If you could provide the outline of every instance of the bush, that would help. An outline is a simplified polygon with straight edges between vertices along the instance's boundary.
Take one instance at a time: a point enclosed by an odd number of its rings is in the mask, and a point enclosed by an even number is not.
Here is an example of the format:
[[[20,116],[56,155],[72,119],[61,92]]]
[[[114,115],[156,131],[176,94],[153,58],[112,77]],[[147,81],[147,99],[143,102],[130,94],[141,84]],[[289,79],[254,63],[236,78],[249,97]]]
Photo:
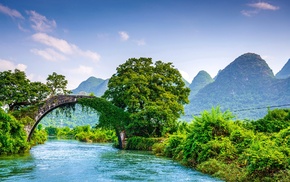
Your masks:
[[[75,134],[74,134],[73,130],[72,130],[68,127],[62,127],[64,128],[59,128],[57,132],[57,138],[73,139],[75,138]]]
[[[288,168],[290,160],[289,159],[289,149],[288,150],[282,147],[277,146],[275,142],[269,139],[267,140],[266,139],[262,140],[254,141],[250,147],[250,148],[246,149],[245,151],[240,158],[240,160],[246,160],[247,164],[246,168],[249,175],[255,178],[260,178],[266,176],[272,177],[275,173]]]
[[[244,169],[240,167],[236,164],[235,163],[227,164],[221,161],[214,159],[210,159],[207,161],[203,162],[197,166],[197,169],[202,172],[205,173],[210,174],[214,176],[229,182],[242,182],[247,181]]]
[[[47,139],[47,135],[48,136],[46,131],[44,130],[35,129],[32,136],[30,140],[30,143],[32,146],[40,144],[44,144]]]
[[[230,134],[229,138],[232,142],[236,148],[237,149],[237,153],[240,154],[241,154],[247,147],[248,149],[252,142],[255,137],[255,135],[253,131],[245,129],[237,125],[234,125],[232,128],[232,132]]]
[[[289,148],[290,148],[290,127],[287,128],[282,130],[278,133],[277,132],[275,140],[276,142],[279,146],[283,146]]]
[[[166,146],[164,142],[160,143],[154,143],[152,147],[153,154],[157,155],[158,156],[165,156],[164,152],[165,148],[165,146]]]
[[[183,161],[184,163],[191,166],[196,166],[201,158],[200,154],[203,153],[204,147],[209,141],[213,140],[217,137],[228,137],[230,134],[229,122],[227,121],[232,120],[233,116],[229,111],[223,112],[220,111],[219,107],[215,108],[212,108],[211,112],[205,111],[202,113],[201,117],[195,117],[192,124],[193,124],[191,132],[187,136],[185,143],[184,141],[183,156],[184,154]]]
[[[176,158],[174,157],[177,156],[178,152],[177,149],[182,142],[184,142],[185,138],[185,136],[179,135],[172,135],[165,141],[165,145],[164,152],[165,156],[170,157]]]
[[[28,151],[29,147],[29,145],[27,141],[27,136],[24,130],[24,126],[21,123],[21,122],[17,120],[12,116],[6,113],[0,108],[0,155],[3,154],[11,154],[20,153]]]
[[[57,127],[56,127],[48,126],[50,127],[46,127],[45,130],[49,137],[50,136],[57,136],[57,134],[59,130]]]
[[[209,174],[227,181],[290,181],[290,172],[289,168],[290,160],[290,126],[285,128],[281,123],[287,123],[289,119],[289,112],[285,110],[281,111],[277,110],[269,112],[265,118],[272,128],[264,132],[258,126],[256,121],[251,122],[247,121],[243,122],[239,121],[232,122],[232,115],[228,112],[221,112],[218,107],[210,112],[204,111],[200,117],[195,117],[192,123],[184,125],[183,133],[179,128],[175,135],[171,135],[162,143],[154,144],[153,148],[155,153],[170,157],[179,160],[184,164],[196,168],[202,172]],[[278,120],[278,127],[274,126]],[[145,144],[145,141],[138,142]],[[186,137],[181,137],[186,133]]]
[[[265,132],[270,133],[277,132],[290,126],[290,109],[275,109],[273,110],[269,110],[266,116],[265,117],[254,122],[252,122],[252,124],[257,132]]]
[[[159,143],[161,140],[162,139],[154,138],[146,138],[137,136],[135,137],[128,138],[127,142],[126,147],[125,149],[132,150],[139,150],[152,151],[152,147],[155,143]]]
[[[223,138],[215,138],[215,139],[210,141],[207,143],[202,145],[202,150],[197,159],[198,163],[199,163],[209,160],[207,159],[212,159],[216,158],[222,161],[224,161],[228,163],[231,161],[232,161],[237,158],[237,151],[235,147],[227,136]]]
[[[75,135],[75,139],[83,142],[91,142],[93,141],[89,138],[91,137],[90,133],[85,132],[81,131],[83,132],[78,133]]]

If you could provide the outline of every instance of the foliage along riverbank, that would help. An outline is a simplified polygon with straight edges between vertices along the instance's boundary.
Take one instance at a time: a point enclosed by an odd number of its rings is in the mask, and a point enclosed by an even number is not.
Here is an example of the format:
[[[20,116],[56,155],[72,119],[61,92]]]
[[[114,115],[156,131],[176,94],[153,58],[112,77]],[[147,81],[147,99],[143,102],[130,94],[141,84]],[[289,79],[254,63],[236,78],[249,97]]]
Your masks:
[[[85,126],[78,126],[72,129],[68,127],[61,128],[49,127],[43,128],[41,124],[38,125],[37,129],[35,129],[31,139],[28,143],[26,134],[23,126],[30,122],[33,122],[31,118],[27,117],[22,118],[18,120],[12,115],[7,113],[2,109],[0,107],[0,155],[5,155],[28,152],[31,147],[39,144],[43,144],[47,140],[48,136],[54,136],[60,138],[74,139],[85,142],[116,142],[117,138],[115,132],[111,130],[104,129],[98,128],[91,128],[89,125]]]
[[[33,136],[30,141],[29,143],[27,140],[27,134],[25,133],[24,126],[25,123],[29,122],[30,118],[26,117],[20,120],[18,120],[13,116],[4,112],[4,110],[0,108],[0,155],[6,154],[10,154],[23,153],[28,152],[31,147],[37,144],[40,144],[45,142],[47,138],[46,132],[36,129]]]
[[[110,142],[115,142],[117,141],[117,137],[114,131],[112,130],[105,129],[99,128],[91,128],[90,124],[85,126],[77,126],[72,129],[68,127],[56,128],[58,127],[46,127],[45,130],[48,135],[62,139],[75,139],[84,142],[93,142],[97,143]]]
[[[150,150],[157,155],[169,157],[180,162],[182,164],[227,181],[290,181],[290,172],[289,168],[290,160],[290,109],[277,109],[270,111],[264,118],[254,121],[233,121],[233,115],[228,111],[222,113],[218,107],[209,111],[205,111],[199,116],[195,117],[191,123],[182,122],[178,123],[177,130],[172,134],[158,138],[148,138],[137,136],[128,138],[126,148],[128,150]],[[61,128],[47,127],[44,129],[40,124],[36,130],[32,138],[31,142],[27,142],[27,137],[23,127],[28,122],[30,122],[30,118],[15,119],[12,115],[6,113],[0,108],[0,154],[10,154],[27,152],[34,145],[42,143],[47,139],[47,136],[55,136],[59,138],[64,138],[75,139],[85,142],[116,142],[117,138],[114,131],[100,128],[92,128],[89,126],[79,126],[72,129],[65,127]]]
[[[254,121],[233,121],[233,115],[228,111],[222,112],[217,108],[210,111],[205,111],[199,116],[195,117],[191,123],[180,123],[178,131],[168,137],[156,139],[152,138],[134,137],[128,139],[127,144],[127,149],[144,150],[151,150],[157,155],[169,157],[185,165],[227,181],[290,181],[290,172],[289,168],[290,160],[290,109],[276,109],[269,112],[264,118]]]

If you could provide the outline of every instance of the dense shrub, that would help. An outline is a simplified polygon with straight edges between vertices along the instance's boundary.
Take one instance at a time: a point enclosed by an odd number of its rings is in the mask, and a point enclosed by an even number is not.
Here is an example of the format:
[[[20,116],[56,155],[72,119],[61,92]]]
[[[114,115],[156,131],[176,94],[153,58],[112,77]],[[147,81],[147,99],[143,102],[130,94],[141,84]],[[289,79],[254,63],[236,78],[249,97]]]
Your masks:
[[[275,137],[276,137],[275,140],[277,144],[277,145],[282,146],[284,146],[286,148],[290,148],[290,127],[287,128],[282,130],[278,133],[277,133]]]
[[[57,134],[57,138],[72,139],[74,139],[75,136],[73,130],[72,130],[68,127],[62,127],[64,128],[59,128]]]
[[[46,131],[42,129],[35,129],[32,136],[30,140],[30,144],[33,146],[39,144],[44,144],[47,139],[47,135],[48,136]]]
[[[159,155],[171,157],[180,161],[184,164],[195,168],[205,173],[210,174],[226,181],[289,181],[290,177],[289,165],[290,163],[290,126],[286,128],[289,119],[288,110],[281,109],[282,111],[277,110],[271,111],[264,118],[272,129],[262,130],[259,121],[232,121],[233,117],[229,111],[221,112],[218,108],[214,108],[210,112],[206,111],[202,113],[200,117],[195,117],[193,121],[187,125],[185,130],[179,130],[175,135],[171,135],[161,143],[154,144],[153,151]],[[277,126],[273,125],[277,122]]]
[[[181,135],[172,135],[163,143],[165,143],[164,154],[165,156],[169,157],[176,158],[176,156],[177,156],[179,152],[178,148],[185,139],[185,136]]]
[[[202,150],[197,159],[198,163],[200,163],[206,161],[206,160],[216,158],[222,161],[230,161],[234,160],[237,156],[237,150],[235,146],[233,144],[228,137],[223,137],[221,138],[215,138],[215,139],[210,141],[207,143],[202,145]]]
[[[75,135],[75,138],[80,141],[89,142],[95,142],[99,143],[108,142],[113,142],[118,139],[117,138],[115,132],[111,130],[104,130],[99,128],[97,129],[89,129],[88,131],[85,127],[85,130],[81,131],[80,129]]]
[[[164,151],[166,146],[164,142],[160,142],[162,143],[154,143],[152,146],[152,150],[153,154],[157,155],[158,156],[165,156],[165,155]]]
[[[6,113],[0,108],[0,155],[3,154],[11,154],[24,152],[28,150],[29,149],[29,145],[27,141],[27,136],[24,130],[24,126],[17,120],[12,116]]]
[[[230,135],[229,124],[229,120],[233,118],[232,114],[227,111],[222,113],[218,106],[217,108],[212,108],[211,112],[205,111],[202,113],[200,117],[194,117],[192,129],[188,135],[186,140],[184,144],[183,153],[183,162],[188,165],[192,166],[196,166],[200,162],[199,160],[203,161],[202,156],[200,156],[203,152],[205,146],[209,141],[213,140],[217,137],[227,137]]]
[[[290,126],[290,109],[275,109],[273,110],[269,110],[266,116],[263,118],[256,121],[252,122],[252,124],[255,128],[256,131],[261,132],[266,132],[270,133],[277,132]]]
[[[131,150],[145,150],[150,151],[152,150],[152,146],[156,143],[160,142],[162,140],[158,138],[148,138],[136,136],[137,137],[132,137],[127,139],[126,149]]]
[[[59,130],[59,129],[55,127],[49,126],[50,127],[45,127],[45,130],[49,137],[50,136],[57,136],[57,134]]]
[[[217,177],[226,181],[231,182],[242,182],[246,181],[245,169],[244,169],[240,167],[235,163],[228,164],[216,159],[210,159],[206,161],[201,163],[202,164],[197,165],[197,170],[207,174],[211,174],[212,176]]]
[[[289,165],[290,160],[289,158],[290,150],[286,148],[277,146],[277,144],[273,141],[265,137],[265,138],[260,139],[253,142],[249,149],[245,149],[245,151],[240,157],[241,160],[246,160],[247,162],[246,168],[248,173],[250,174],[248,175],[257,178],[255,177],[273,176],[273,174],[279,171],[287,169]]]
[[[234,124],[233,126],[232,124],[232,130],[230,134],[229,138],[236,148],[237,149],[237,153],[240,154],[244,151],[244,149],[249,147],[251,144],[253,140],[256,136],[255,137],[254,131],[250,130],[248,130],[238,125]]]
[[[78,126],[71,129],[68,127],[59,128],[51,127],[46,127],[45,129],[47,133],[51,136],[55,136],[58,138],[63,138],[76,139],[80,141],[87,142],[94,142],[98,143],[107,142],[113,142],[118,139],[117,138],[115,131],[107,129],[97,128],[93,128],[92,129],[90,125],[87,125],[83,126]]]

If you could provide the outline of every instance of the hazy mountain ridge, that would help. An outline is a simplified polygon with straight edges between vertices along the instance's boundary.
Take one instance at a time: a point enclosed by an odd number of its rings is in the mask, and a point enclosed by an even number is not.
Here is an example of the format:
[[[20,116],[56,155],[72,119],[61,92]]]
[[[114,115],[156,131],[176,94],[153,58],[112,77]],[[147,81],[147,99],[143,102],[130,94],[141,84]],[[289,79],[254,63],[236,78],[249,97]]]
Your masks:
[[[267,109],[261,110],[255,108],[286,104],[290,104],[290,79],[284,80],[280,80],[275,78],[273,73],[266,62],[259,55],[251,53],[246,53],[237,58],[218,74],[215,81],[207,85],[198,92],[190,101],[191,103],[185,107],[186,115],[198,114],[202,111],[211,109],[213,107],[220,106],[222,110],[230,109],[231,111],[235,111],[250,108],[254,108],[246,111],[234,113],[241,119],[247,118],[252,119],[256,119],[265,115]]]
[[[189,86],[190,90],[191,90],[189,98],[190,99],[195,95],[197,94],[199,90],[203,88],[210,83],[212,83],[214,81],[213,78],[205,71],[203,70],[201,71],[196,75],[192,81],[192,82]]]
[[[106,90],[107,88],[108,80],[110,79],[103,80],[105,79],[98,78],[91,76],[93,77],[90,77],[86,80],[80,83],[80,84],[76,89],[72,90],[73,94],[85,94],[94,93],[94,95],[98,96],[102,96]]]
[[[288,61],[283,67],[276,75],[276,78],[281,79],[289,78],[290,76],[290,58]]]

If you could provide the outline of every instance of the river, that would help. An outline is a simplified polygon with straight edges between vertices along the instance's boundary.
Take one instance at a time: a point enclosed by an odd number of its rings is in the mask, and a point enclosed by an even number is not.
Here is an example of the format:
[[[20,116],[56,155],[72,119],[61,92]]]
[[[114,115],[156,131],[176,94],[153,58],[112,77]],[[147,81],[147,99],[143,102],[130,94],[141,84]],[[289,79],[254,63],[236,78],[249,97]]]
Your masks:
[[[168,182],[175,181],[217,182],[218,180],[183,166],[169,159],[161,157],[157,157],[147,152],[118,150],[112,147],[111,144],[94,144],[84,143],[72,140],[49,140],[44,144],[33,147],[28,154],[22,155],[0,156],[0,181],[11,181],[15,182],[19,181],[60,182],[69,182],[102,181],[106,182],[125,181],[156,181],[160,182],[164,181]]]

